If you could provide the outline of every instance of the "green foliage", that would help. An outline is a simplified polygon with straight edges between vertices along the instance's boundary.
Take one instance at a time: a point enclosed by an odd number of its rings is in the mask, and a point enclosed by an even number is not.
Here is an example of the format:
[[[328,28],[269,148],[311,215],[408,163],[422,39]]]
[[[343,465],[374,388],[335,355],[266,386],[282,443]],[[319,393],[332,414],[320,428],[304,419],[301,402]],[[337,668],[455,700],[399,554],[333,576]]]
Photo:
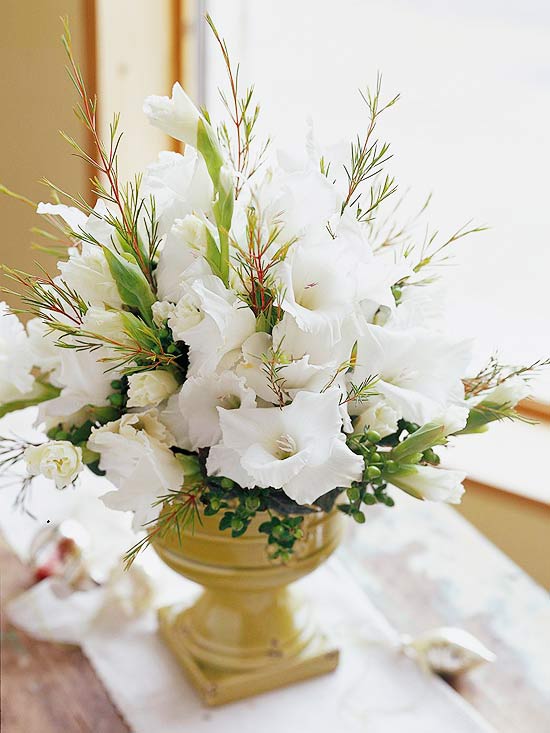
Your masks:
[[[18,399],[0,405],[0,418],[11,412],[21,410],[31,406],[34,406],[46,401],[53,399],[60,394],[60,389],[51,385],[44,381],[36,380],[34,385],[32,391]]]
[[[404,461],[412,455],[419,453],[421,454],[428,449],[433,448],[434,446],[446,444],[445,427],[438,423],[427,423],[412,433],[391,450],[391,458],[396,461]]]
[[[207,230],[207,258],[213,269],[227,286],[229,282],[229,232],[231,225],[234,203],[234,188],[222,175],[223,159],[219,146],[211,127],[204,119],[200,118],[198,123],[197,134],[197,148],[204,159],[214,187],[215,198],[213,208],[218,231],[219,248],[211,235]]]
[[[368,89],[366,93],[360,93],[369,111],[369,124],[364,138],[357,137],[356,141],[351,143],[351,159],[350,164],[344,167],[348,182],[348,190],[341,207],[342,214],[347,207],[356,207],[356,214],[359,221],[368,222],[382,202],[396,191],[393,177],[386,176],[381,184],[375,183],[388,159],[389,143],[381,143],[373,138],[378,119],[383,112],[395,104],[399,98],[399,94],[384,104],[381,101],[381,77],[379,73],[374,92]],[[375,181],[369,190],[369,202],[366,207],[361,208],[362,185],[370,180]],[[321,169],[325,169],[324,160]]]
[[[148,282],[140,268],[133,262],[104,246],[103,251],[120,296],[124,304],[131,308],[135,308],[149,325],[152,325],[152,318],[151,307],[155,301],[155,297]]]

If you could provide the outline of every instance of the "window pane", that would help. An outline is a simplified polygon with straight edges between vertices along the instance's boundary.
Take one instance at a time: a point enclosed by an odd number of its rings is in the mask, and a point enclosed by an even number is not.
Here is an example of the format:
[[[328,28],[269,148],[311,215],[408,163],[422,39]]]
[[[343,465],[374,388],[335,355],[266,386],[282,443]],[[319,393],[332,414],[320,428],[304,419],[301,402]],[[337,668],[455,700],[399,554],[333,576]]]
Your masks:
[[[471,217],[478,223],[491,225],[490,231],[462,241],[456,248],[456,265],[446,271],[450,329],[460,335],[477,337],[483,355],[498,348],[503,361],[527,361],[550,355],[549,302],[546,285],[550,269],[547,172],[550,168],[548,121],[550,114],[550,6],[543,0],[471,0],[430,2],[426,0],[318,0],[238,1],[209,0],[208,7],[236,59],[240,60],[243,82],[254,81],[263,112],[263,124],[275,137],[276,145],[296,147],[303,143],[308,115],[314,118],[316,135],[322,143],[338,142],[361,130],[366,118],[357,89],[373,83],[380,69],[387,96],[402,92],[401,102],[388,112],[381,125],[382,135],[392,143],[394,155],[391,165],[403,192],[410,187],[411,206],[419,207],[428,193],[434,193],[428,219],[431,225],[448,235]],[[223,82],[223,70],[214,43],[207,42],[204,86],[208,107],[217,110],[216,87]],[[540,381],[537,395],[550,401],[550,377]]]

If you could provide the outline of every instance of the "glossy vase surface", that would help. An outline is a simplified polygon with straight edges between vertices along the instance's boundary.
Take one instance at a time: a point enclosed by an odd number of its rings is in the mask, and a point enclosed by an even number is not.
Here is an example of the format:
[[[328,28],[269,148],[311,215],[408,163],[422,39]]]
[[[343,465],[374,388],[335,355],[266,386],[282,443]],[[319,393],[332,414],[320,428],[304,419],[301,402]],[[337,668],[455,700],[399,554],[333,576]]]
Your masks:
[[[266,535],[257,529],[269,517],[259,514],[253,521],[247,533],[238,538],[232,538],[229,532],[218,530],[219,517],[202,517],[202,525],[197,522],[193,531],[185,531],[180,538],[175,530],[152,543],[158,554],[173,570],[203,586],[203,592],[193,606],[170,606],[159,610],[159,624],[161,634],[184,668],[189,678],[207,705],[217,705],[256,694],[334,670],[338,663],[338,652],[316,625],[311,610],[291,584],[312,571],[328,558],[336,548],[341,538],[343,516],[338,512],[305,515],[303,525],[304,537],[296,543],[293,557],[287,564],[270,559]]]

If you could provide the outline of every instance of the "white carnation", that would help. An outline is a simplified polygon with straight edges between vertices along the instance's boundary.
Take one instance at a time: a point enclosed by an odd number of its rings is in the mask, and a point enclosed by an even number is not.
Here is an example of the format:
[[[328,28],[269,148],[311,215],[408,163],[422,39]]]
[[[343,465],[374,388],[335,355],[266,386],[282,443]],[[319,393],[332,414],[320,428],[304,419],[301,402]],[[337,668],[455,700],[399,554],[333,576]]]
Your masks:
[[[179,385],[177,381],[171,372],[161,369],[152,371],[144,371],[133,374],[128,377],[129,386],[127,407],[132,408],[137,407],[156,406],[166,399],[177,390]]]
[[[27,447],[23,455],[28,471],[31,476],[41,475],[54,481],[57,489],[63,489],[73,483],[82,469],[82,449],[67,441],[52,441],[40,445]]]
[[[159,507],[152,506],[157,498],[171,490],[176,490],[181,487],[184,477],[182,466],[168,447],[173,443],[173,438],[159,420],[155,410],[137,414],[125,414],[121,419],[94,430],[88,442],[88,447],[100,454],[100,468],[106,472],[107,478],[117,488],[101,497],[105,504],[110,508],[122,511],[133,511],[135,515],[133,527],[137,530],[142,529],[144,524],[155,519],[159,512]]]

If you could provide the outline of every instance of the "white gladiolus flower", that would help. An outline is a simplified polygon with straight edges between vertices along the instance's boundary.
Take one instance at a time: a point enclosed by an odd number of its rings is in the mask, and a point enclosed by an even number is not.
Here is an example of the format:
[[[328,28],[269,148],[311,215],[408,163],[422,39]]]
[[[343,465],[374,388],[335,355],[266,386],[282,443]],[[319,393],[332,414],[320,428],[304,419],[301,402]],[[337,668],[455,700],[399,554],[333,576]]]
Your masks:
[[[25,330],[16,315],[11,313],[6,303],[0,301],[0,405],[9,402],[19,399],[33,389],[34,379],[31,373],[33,362],[31,351]]]
[[[172,97],[152,95],[147,97],[144,102],[143,110],[150,123],[170,136],[195,148],[197,147],[197,133],[198,123],[201,116],[199,111],[177,81],[172,88]]]
[[[247,385],[262,399],[270,403],[278,403],[278,396],[274,391],[274,387],[268,376],[269,371],[268,364],[273,363],[281,387],[288,396],[293,397],[301,390],[312,391],[319,391],[330,382],[333,372],[331,366],[321,366],[310,364],[309,354],[295,360],[284,351],[284,340],[281,344],[281,350],[275,355],[273,351],[273,341],[271,336],[262,332],[258,332],[251,335],[244,343],[242,347],[243,359],[236,368],[237,374],[245,379]]]
[[[210,449],[207,467],[210,474],[226,476],[247,487],[256,486],[282,488],[288,496],[302,504],[309,503],[337,486],[348,487],[352,482],[361,478],[364,465],[363,459],[348,449],[341,431],[342,423],[339,406],[340,394],[335,390],[329,390],[321,394],[300,392],[289,406],[278,408],[224,410],[219,407],[222,443]]]
[[[40,202],[37,207],[36,213],[40,215],[59,216],[66,224],[71,231],[78,233],[85,227],[88,217],[80,209],[62,204],[55,204]]]
[[[443,413],[448,406],[460,402],[464,395],[464,389],[461,381],[470,360],[471,342],[454,342],[443,336],[424,329],[414,329],[400,331],[368,324],[358,340],[356,365],[349,377],[350,382],[358,384],[367,377],[377,375],[376,389],[398,413],[400,417],[421,424],[431,421]]]
[[[283,227],[281,235],[281,241],[297,236],[309,243],[317,244],[318,240],[324,241],[327,236],[326,226],[330,218],[340,210],[342,199],[327,177],[320,173],[317,160],[314,165],[307,166],[304,170],[288,172],[279,171],[266,175],[265,184],[259,189],[260,208],[268,214],[272,212],[275,217],[280,220]]]
[[[155,203],[155,215],[158,222],[158,232],[160,236],[167,234],[175,222],[197,211],[209,217],[213,198],[213,186],[203,158],[194,148],[187,146],[183,154],[170,151],[160,151],[157,161],[146,168],[139,194],[147,201],[152,195]]]
[[[341,324],[348,315],[354,311],[357,296],[356,283],[356,264],[347,255],[346,251],[338,246],[336,242],[329,241],[323,247],[304,247],[292,249],[286,260],[277,268],[282,287],[283,295],[281,307],[287,313],[293,316],[299,328],[313,334],[317,334],[335,344],[341,337]]]
[[[336,368],[345,362],[349,361],[354,344],[361,332],[355,316],[346,317],[340,325],[341,338],[335,343],[331,343],[322,333],[311,333],[300,328],[294,318],[288,314],[284,314],[283,319],[273,328],[273,343],[280,346],[292,361],[296,361],[307,356],[310,364],[327,367]]]
[[[179,393],[171,398],[165,411],[161,413],[161,418],[173,433],[179,447],[194,451],[200,448],[215,445],[221,439],[220,418],[217,407],[229,410],[244,408],[254,408],[256,405],[254,392],[245,386],[244,380],[230,371],[225,371],[220,374],[215,373],[204,377],[191,377],[187,379]]]
[[[242,301],[231,291],[227,289],[218,277],[211,275],[185,284],[185,294],[177,304],[174,315],[167,321],[176,340],[182,340],[189,345],[189,376],[203,375],[214,372],[226,356],[229,361],[237,360],[243,342],[256,330],[256,319],[251,309],[243,305]]]
[[[111,358],[113,351],[104,347],[91,351],[68,348],[58,349],[61,353],[61,364],[56,377],[56,383],[63,387],[60,396],[43,404],[40,412],[44,418],[57,417],[62,418],[77,412],[89,405],[98,406],[104,406],[109,404],[108,397],[112,392],[111,381],[118,378],[119,372],[115,370],[108,371],[109,365],[98,361],[103,358]]]
[[[483,401],[487,401],[499,405],[505,405],[509,407],[515,407],[518,402],[526,398],[529,394],[529,387],[525,379],[519,376],[515,376],[508,379],[490,391],[482,395]]]
[[[404,472],[392,476],[391,483],[406,492],[419,499],[456,504],[460,503],[464,490],[462,483],[466,477],[465,473],[460,471],[420,465],[415,466]]]
[[[128,377],[128,383],[129,385],[127,406],[131,408],[138,407],[156,406],[173,394],[178,388],[179,384],[171,372],[158,369],[153,371],[144,371],[133,374]]]
[[[105,305],[115,308],[119,308],[123,305],[116,284],[111,274],[108,264],[101,247],[83,241],[81,252],[75,249],[69,250],[69,260],[59,262],[61,276],[55,280],[62,280],[80,296],[84,301],[93,305],[101,306]]]
[[[62,349],[56,345],[57,340],[60,334],[54,331],[50,331],[40,318],[33,318],[27,322],[26,326],[28,337],[28,342],[33,366],[37,367],[44,374],[51,373],[59,369],[61,365],[61,359]]]
[[[192,265],[205,256],[207,239],[205,222],[194,215],[188,215],[181,219],[176,219],[169,232],[164,246],[160,254],[156,272],[159,298],[165,301],[177,302],[183,295],[182,283],[186,274],[191,271],[196,274],[201,274]],[[209,267],[204,260],[203,273],[209,273]]]
[[[168,447],[173,444],[174,439],[158,419],[158,414],[154,409],[140,414],[126,414],[119,420],[107,424],[93,431],[88,441],[88,447],[100,454],[100,468],[106,472],[107,478],[118,488],[100,497],[109,508],[122,511],[133,511],[135,515],[133,525],[136,530],[142,529],[144,524],[158,517],[159,507],[152,506],[156,499],[170,490],[176,490],[181,487],[184,477],[183,468]]]
[[[466,425],[468,417],[470,411],[468,407],[458,404],[454,404],[447,407],[443,414],[440,415],[435,418],[434,422],[442,424],[446,435],[451,435],[463,429]]]
[[[28,473],[32,476],[41,475],[54,481],[57,489],[63,489],[73,483],[82,469],[82,450],[79,446],[75,446],[68,441],[52,441],[40,445],[27,447],[23,456],[27,466]]]

